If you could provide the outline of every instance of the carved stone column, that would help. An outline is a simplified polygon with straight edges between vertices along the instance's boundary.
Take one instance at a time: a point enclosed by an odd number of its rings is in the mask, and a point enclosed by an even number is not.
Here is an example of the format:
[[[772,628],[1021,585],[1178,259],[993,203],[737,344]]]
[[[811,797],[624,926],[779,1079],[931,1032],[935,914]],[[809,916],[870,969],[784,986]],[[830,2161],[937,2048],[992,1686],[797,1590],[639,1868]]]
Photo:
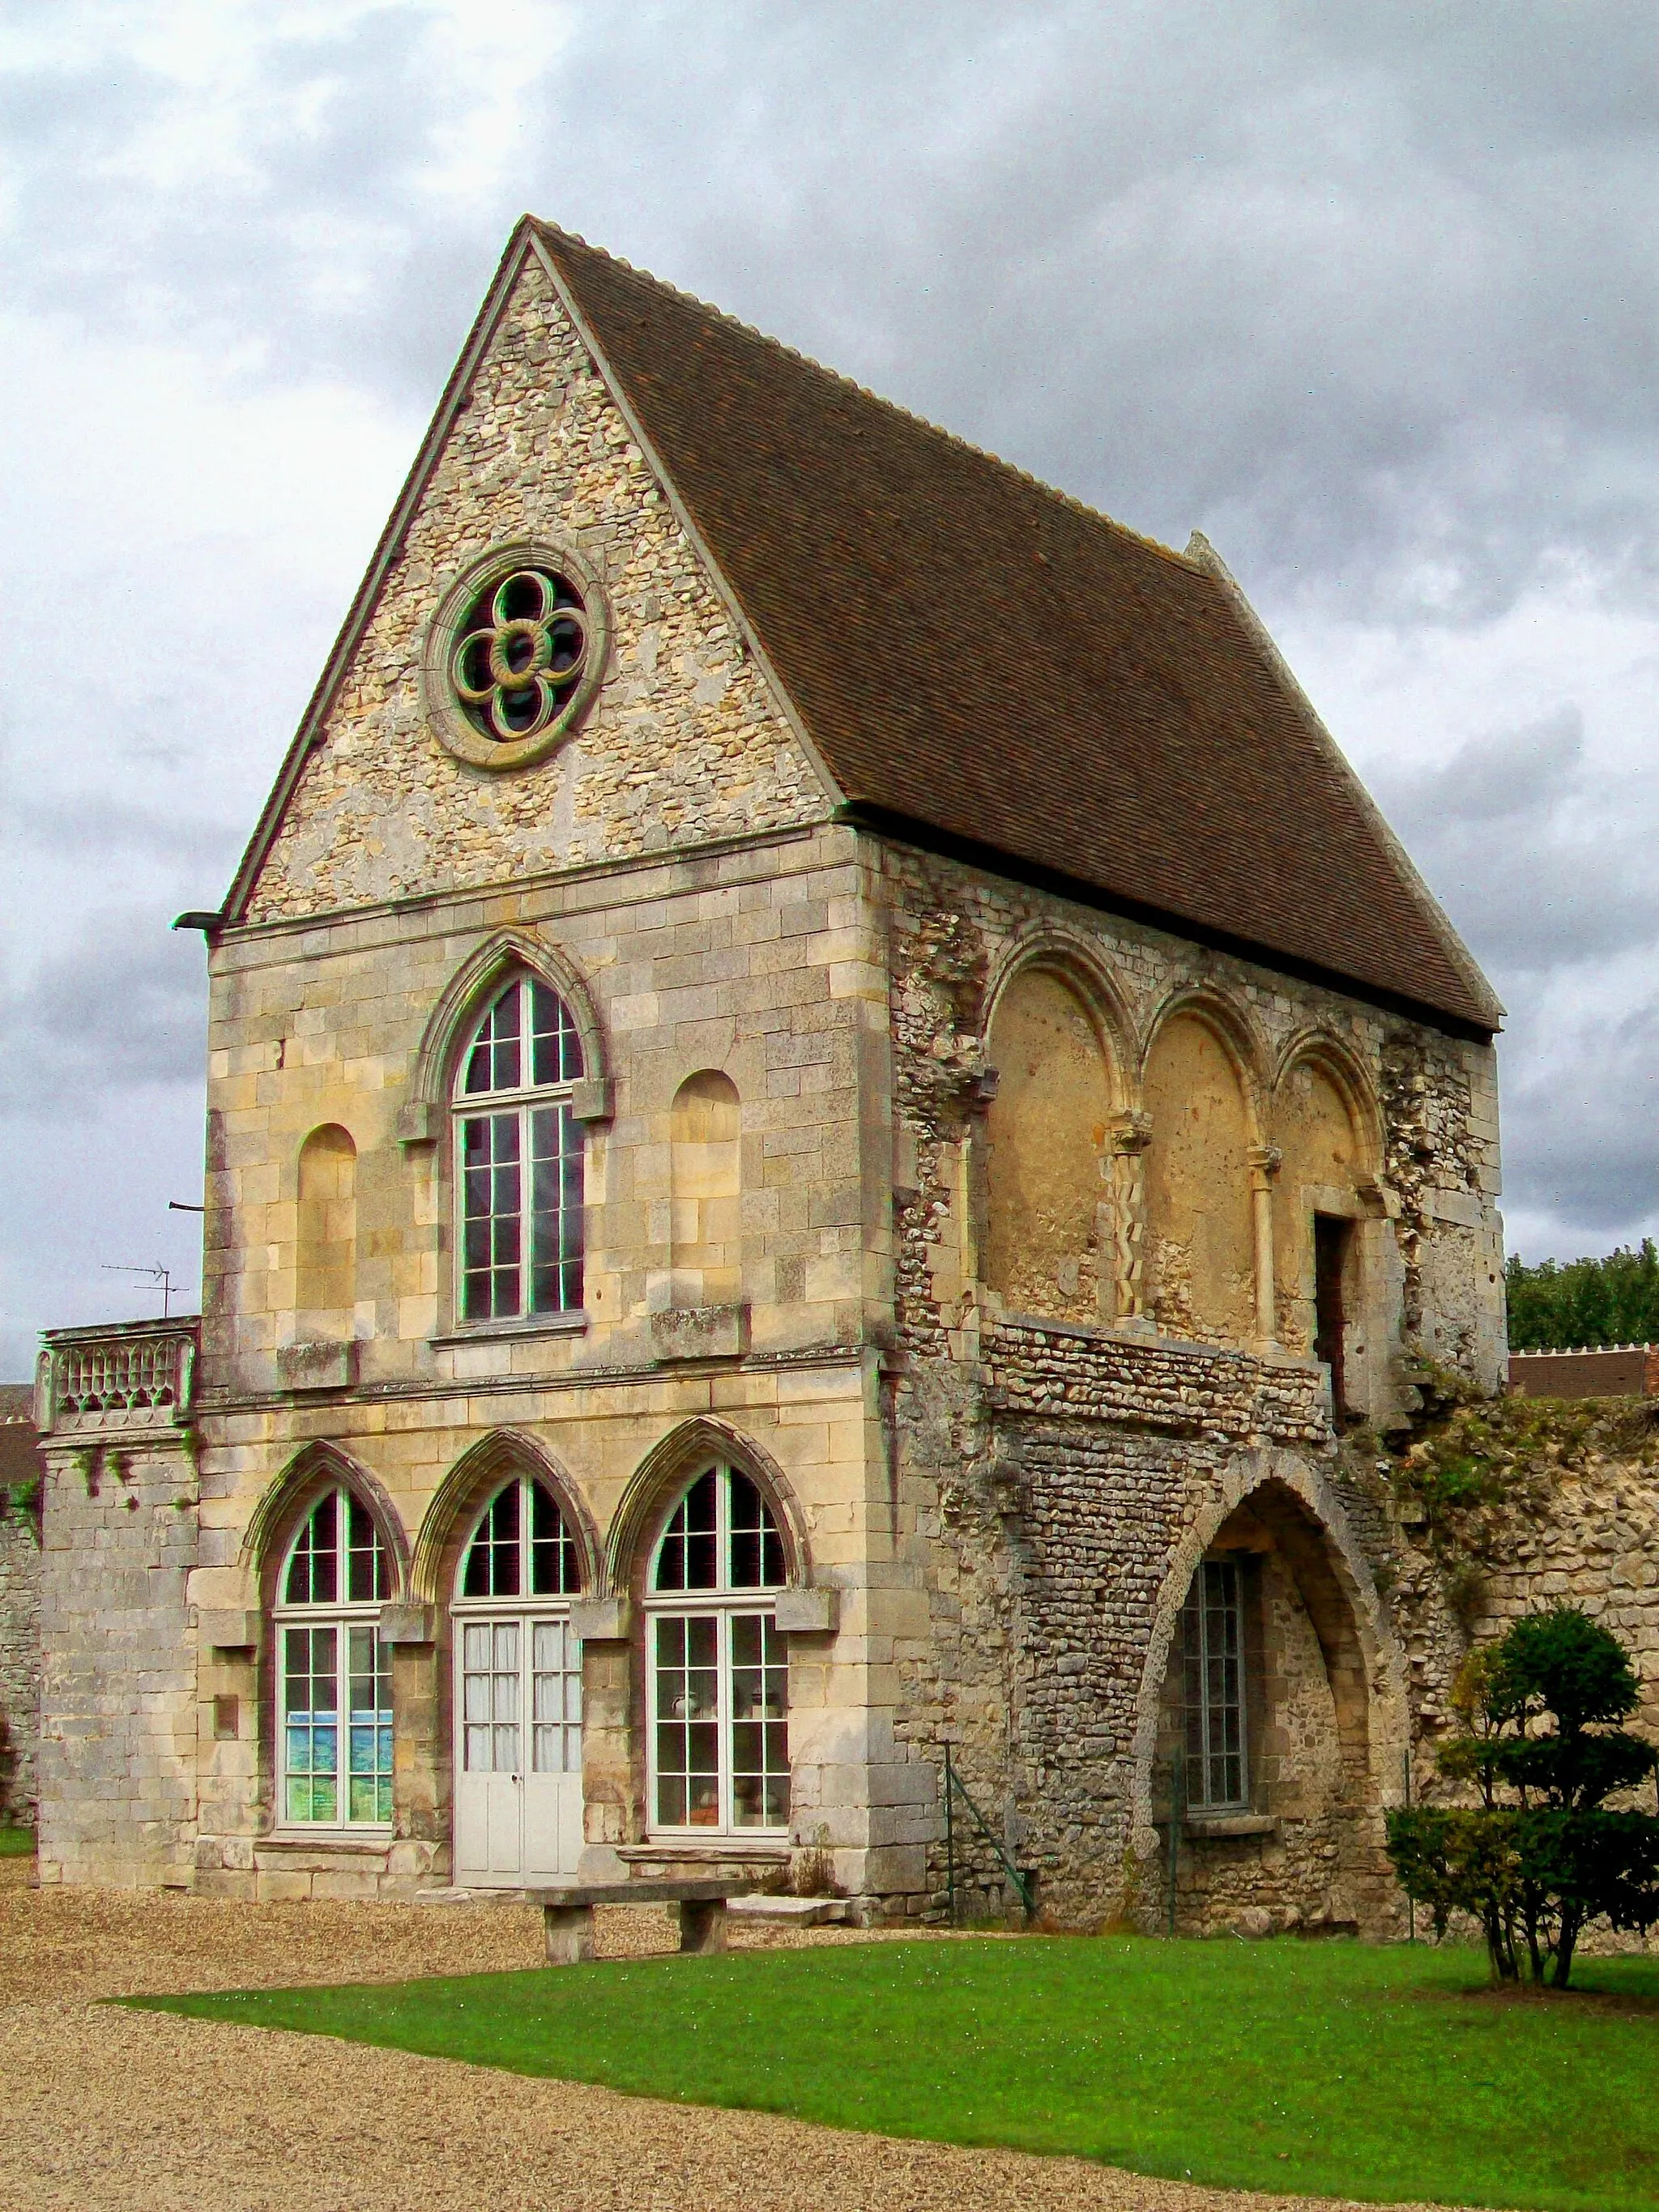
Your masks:
[[[1274,1266],[1273,1205],[1273,1184],[1282,1162],[1282,1153],[1274,1146],[1261,1145],[1250,1146],[1248,1156],[1252,1196],[1255,1290],[1255,1321],[1257,1338],[1264,1344],[1273,1344],[1277,1339],[1276,1291]]]
[[[1143,1249],[1146,1226],[1145,1153],[1152,1136],[1151,1115],[1139,1109],[1119,1114],[1108,1126],[1107,1139],[1110,1158],[1110,1230],[1115,1319],[1139,1322],[1145,1315]]]

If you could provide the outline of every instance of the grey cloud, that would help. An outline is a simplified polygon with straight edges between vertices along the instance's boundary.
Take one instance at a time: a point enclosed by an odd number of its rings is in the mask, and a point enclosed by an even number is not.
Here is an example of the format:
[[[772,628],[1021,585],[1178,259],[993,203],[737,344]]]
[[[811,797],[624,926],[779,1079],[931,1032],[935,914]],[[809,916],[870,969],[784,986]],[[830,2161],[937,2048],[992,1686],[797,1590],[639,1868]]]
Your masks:
[[[1601,1236],[1601,1248],[1659,1219],[1659,1001],[1650,1000],[1608,1021],[1561,1024],[1545,1054],[1509,1054],[1504,1061],[1504,1149],[1507,1182],[1532,1212]]]
[[[1548,972],[1659,940],[1659,884],[1648,860],[1655,830],[1656,799],[1638,776],[1609,773],[1587,758],[1580,711],[1566,706],[1522,729],[1469,739],[1441,765],[1413,775],[1375,777],[1377,795],[1404,842],[1511,1006],[1526,1003]]]
[[[88,915],[71,945],[47,957],[29,981],[0,1009],[0,1105],[18,1111],[52,1096],[61,1113],[72,1117],[94,1113],[103,1093],[137,1084],[200,1083],[205,1054],[206,998],[199,939],[170,933],[167,914],[149,907],[106,910]]]
[[[24,191],[21,240],[60,237],[64,170],[92,203],[70,260],[42,256],[56,299],[77,283],[100,314],[206,324],[262,347],[273,375],[349,374],[434,392],[509,221],[526,202],[817,352],[1137,523],[1174,538],[1201,522],[1261,583],[1455,620],[1503,605],[1552,548],[1580,548],[1640,582],[1659,569],[1650,426],[1659,283],[1649,243],[1659,209],[1659,105],[1639,15],[1625,5],[1419,8],[1036,5],[1013,13],[968,0],[935,19],[864,5],[625,8],[590,0],[536,86],[512,179],[465,208],[425,187],[438,135],[481,87],[440,81],[425,9],[391,7],[311,36],[272,36],[240,115],[241,169],[132,199],[120,177],[124,134],[192,115],[183,94],[125,65],[73,80],[41,70],[25,103],[78,110]],[[314,283],[319,234],[338,282]]]

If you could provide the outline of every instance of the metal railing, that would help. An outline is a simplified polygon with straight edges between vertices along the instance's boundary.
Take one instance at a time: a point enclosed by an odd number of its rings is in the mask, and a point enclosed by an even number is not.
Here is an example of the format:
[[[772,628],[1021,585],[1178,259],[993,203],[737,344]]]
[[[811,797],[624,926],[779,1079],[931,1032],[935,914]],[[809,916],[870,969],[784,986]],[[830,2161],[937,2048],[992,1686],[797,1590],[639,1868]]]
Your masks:
[[[1019,1897],[1026,1919],[1033,1917],[1036,1908],[1031,1877],[1015,1864],[955,1770],[949,1744],[945,1747],[945,1802],[948,1914],[951,1926],[957,1925],[957,1895],[955,1804],[958,1798],[979,1833],[992,1848],[1008,1881]]]

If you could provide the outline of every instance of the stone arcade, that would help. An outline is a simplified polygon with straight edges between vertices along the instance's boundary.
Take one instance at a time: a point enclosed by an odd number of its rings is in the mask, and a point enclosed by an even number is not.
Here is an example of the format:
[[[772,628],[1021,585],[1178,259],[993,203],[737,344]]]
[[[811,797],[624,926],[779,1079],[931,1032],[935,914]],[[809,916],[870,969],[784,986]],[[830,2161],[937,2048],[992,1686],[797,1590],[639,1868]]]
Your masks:
[[[1183,1924],[1390,1924],[1379,1836],[1412,1731],[1408,1664],[1370,1571],[1389,1531],[1347,1432],[1399,1420],[1423,1359],[1495,1389],[1504,1371],[1492,997],[1211,549],[1152,544],[570,236],[528,220],[517,230],[222,911],[205,915],[212,1014],[202,1320],[52,1332],[45,1352],[41,1878],[288,1898],[707,1871],[836,1884],[869,1916],[937,1911],[945,1882],[944,1754],[1060,1923],[1158,1914],[1173,1831]],[[1000,1862],[963,1814],[955,1825],[968,1879],[998,1893]]]

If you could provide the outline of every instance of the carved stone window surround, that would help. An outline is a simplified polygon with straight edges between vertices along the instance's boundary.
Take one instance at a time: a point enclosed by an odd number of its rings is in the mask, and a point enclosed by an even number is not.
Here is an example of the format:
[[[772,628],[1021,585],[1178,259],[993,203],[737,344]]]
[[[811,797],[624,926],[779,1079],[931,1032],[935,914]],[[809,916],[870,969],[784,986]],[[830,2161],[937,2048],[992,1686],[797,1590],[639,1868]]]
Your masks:
[[[592,560],[573,542],[537,537],[496,546],[468,565],[449,583],[428,625],[423,650],[422,678],[424,708],[433,732],[448,751],[473,768],[497,773],[527,768],[546,758],[568,738],[593,702],[605,672],[610,644],[610,617],[601,578]],[[583,649],[576,685],[544,721],[521,737],[493,737],[477,727],[469,706],[477,707],[457,690],[456,655],[479,601],[518,574],[537,574],[566,580],[580,597]],[[508,664],[502,655],[514,643],[530,647],[535,623],[509,620],[499,631],[500,648],[490,665],[498,672]]]

